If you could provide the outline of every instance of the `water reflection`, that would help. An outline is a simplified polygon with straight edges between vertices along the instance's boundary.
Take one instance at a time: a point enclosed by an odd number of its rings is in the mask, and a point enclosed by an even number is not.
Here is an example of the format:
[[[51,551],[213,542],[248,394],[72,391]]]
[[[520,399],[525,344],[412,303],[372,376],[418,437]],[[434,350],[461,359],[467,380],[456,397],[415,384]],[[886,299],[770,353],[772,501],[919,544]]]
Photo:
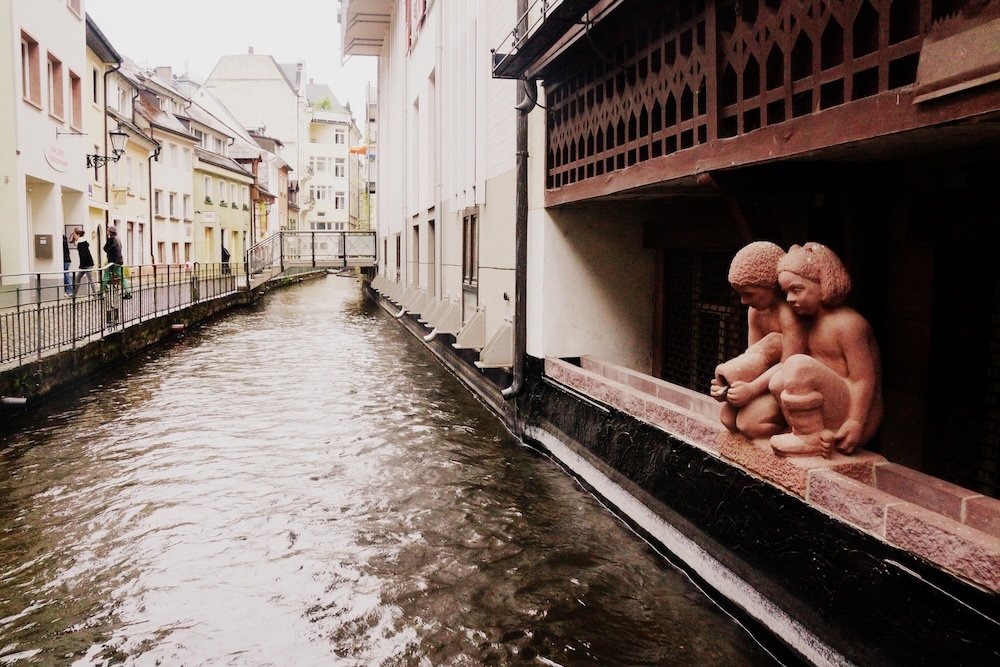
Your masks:
[[[189,665],[770,664],[756,644],[552,463],[514,441],[485,408],[438,365],[414,339],[360,295],[353,280],[330,277],[269,295],[264,303],[202,327],[44,406],[0,439],[0,662],[19,664],[180,664]]]

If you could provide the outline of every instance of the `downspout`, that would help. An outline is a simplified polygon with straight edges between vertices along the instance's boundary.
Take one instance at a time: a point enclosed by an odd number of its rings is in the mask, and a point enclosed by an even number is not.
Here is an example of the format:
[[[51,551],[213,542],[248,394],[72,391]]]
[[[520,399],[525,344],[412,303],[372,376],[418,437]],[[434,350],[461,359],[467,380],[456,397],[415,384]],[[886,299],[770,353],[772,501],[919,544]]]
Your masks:
[[[527,81],[519,80],[517,97],[516,152],[517,166],[515,192],[515,284],[513,372],[512,384],[501,392],[505,400],[516,397],[523,388],[524,364],[526,349],[526,290],[528,195],[528,115],[534,106],[534,101],[527,93]],[[523,37],[527,29],[527,8],[528,0],[517,0],[517,9],[519,24],[519,36]]]
[[[122,66],[122,62],[113,63],[111,68],[106,68],[103,77],[103,155],[108,156],[108,123],[107,84],[109,75],[120,70]],[[110,192],[108,172],[108,164],[106,160],[103,166],[105,207],[105,233],[110,222]],[[102,252],[103,248],[98,238],[98,260],[97,265],[102,267],[103,263]]]
[[[154,250],[154,225],[153,194],[154,190],[153,185],[153,173],[152,162],[155,158],[157,162],[160,151],[160,145],[155,139],[153,133],[153,127],[150,123],[149,132],[149,137],[156,147],[147,159],[148,171],[147,198],[149,209],[149,243],[151,264],[156,264],[156,256]]]

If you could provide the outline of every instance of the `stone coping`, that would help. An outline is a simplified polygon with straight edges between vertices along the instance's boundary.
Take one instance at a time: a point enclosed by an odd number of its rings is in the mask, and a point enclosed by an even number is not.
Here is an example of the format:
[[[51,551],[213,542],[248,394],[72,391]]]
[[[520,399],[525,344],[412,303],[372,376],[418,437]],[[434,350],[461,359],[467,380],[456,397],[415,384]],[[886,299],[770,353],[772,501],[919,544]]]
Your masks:
[[[557,358],[545,358],[545,373],[549,378],[658,428],[779,487],[835,517],[994,592],[1000,592],[1000,501],[996,500],[886,460],[881,455],[863,450],[849,457],[835,452],[831,457],[777,457],[765,440],[752,442],[727,430],[719,420],[721,406],[710,397],[644,374],[588,357],[582,357],[579,366]]]

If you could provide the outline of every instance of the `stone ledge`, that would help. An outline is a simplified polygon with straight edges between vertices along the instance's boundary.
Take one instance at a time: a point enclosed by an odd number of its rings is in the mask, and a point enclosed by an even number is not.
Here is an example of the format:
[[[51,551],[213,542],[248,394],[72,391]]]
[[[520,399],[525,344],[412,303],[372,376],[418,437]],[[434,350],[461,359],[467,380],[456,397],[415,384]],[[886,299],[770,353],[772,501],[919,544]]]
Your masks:
[[[982,495],[953,484],[895,463],[888,462],[876,466],[874,486],[890,494],[960,522],[964,521],[963,511],[967,500]]]
[[[885,492],[833,470],[813,470],[810,474],[806,501],[823,508],[835,515],[880,537],[885,538],[885,516],[888,506],[904,502]]]
[[[836,452],[829,457],[776,457],[766,440],[751,442],[727,430],[719,421],[718,404],[710,398],[646,375],[583,356],[580,367],[552,357],[545,360],[545,373],[566,385],[685,440],[792,493],[848,523],[990,589],[1000,592],[1000,502],[888,461],[880,455],[862,450],[849,457]]]
[[[735,436],[720,449],[722,456],[740,465],[750,471],[790,491],[803,498],[807,497],[810,475],[813,471],[824,470],[833,470],[846,477],[863,483],[870,479],[873,466],[886,460],[882,456],[862,450],[852,456],[848,456],[835,452],[828,458],[817,456],[780,457],[775,455],[767,439],[750,442],[739,436]]]
[[[982,532],[919,506],[905,502],[886,507],[885,539],[891,543],[961,575],[996,592],[1000,592],[1000,538]]]
[[[977,496],[965,499],[964,522],[969,526],[995,536],[1000,536],[1000,500],[985,496]]]

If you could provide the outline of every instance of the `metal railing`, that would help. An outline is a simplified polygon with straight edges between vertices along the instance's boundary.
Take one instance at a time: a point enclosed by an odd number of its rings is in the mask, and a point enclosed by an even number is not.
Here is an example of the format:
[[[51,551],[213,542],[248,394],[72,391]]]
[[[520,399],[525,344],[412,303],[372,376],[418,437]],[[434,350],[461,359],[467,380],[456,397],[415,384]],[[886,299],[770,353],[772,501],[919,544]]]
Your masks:
[[[236,292],[245,285],[246,267],[238,263],[192,264],[163,264],[121,267],[116,265],[85,271],[0,275],[0,368],[9,364],[19,365],[43,357],[46,353],[74,348],[130,326],[195,304]],[[76,292],[67,294],[67,273],[74,274],[69,285]]]
[[[325,268],[345,268],[374,265],[377,258],[377,245],[375,231],[281,231],[254,245],[247,251],[248,281],[267,271],[276,269],[281,272],[294,267]]]
[[[251,247],[246,254],[244,263],[161,264],[123,267],[115,265],[87,271],[78,271],[0,275],[0,368],[21,365],[58,351],[72,349],[138,323],[203,302],[250,288],[253,280],[266,280],[291,268],[343,268],[374,265],[377,245],[374,232],[317,232],[280,232]]]

